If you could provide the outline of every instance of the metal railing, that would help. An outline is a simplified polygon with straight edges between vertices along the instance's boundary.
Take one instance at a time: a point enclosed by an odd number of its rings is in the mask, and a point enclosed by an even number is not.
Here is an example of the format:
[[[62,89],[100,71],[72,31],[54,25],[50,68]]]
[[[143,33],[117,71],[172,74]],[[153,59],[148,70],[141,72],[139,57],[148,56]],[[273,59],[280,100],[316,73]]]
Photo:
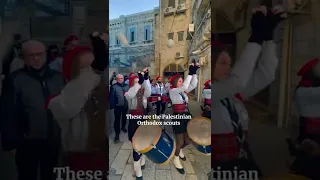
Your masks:
[[[211,17],[206,17],[206,14],[202,15],[204,16],[199,16],[196,21],[196,22],[200,22],[195,25],[196,32],[193,35],[193,37],[189,44],[189,54],[199,48],[199,45],[203,43],[203,41],[206,41],[203,39],[203,35],[206,29],[206,28],[211,21]]]

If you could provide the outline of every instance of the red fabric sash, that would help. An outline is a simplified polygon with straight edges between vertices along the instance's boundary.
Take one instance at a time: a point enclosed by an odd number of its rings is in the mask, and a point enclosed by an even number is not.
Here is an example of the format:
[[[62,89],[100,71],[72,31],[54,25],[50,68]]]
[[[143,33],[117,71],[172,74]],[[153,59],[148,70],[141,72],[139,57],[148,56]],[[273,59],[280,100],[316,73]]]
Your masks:
[[[320,134],[320,117],[316,118],[304,117],[306,121],[305,132],[308,134]]]
[[[142,109],[140,110],[129,110],[129,113],[132,115],[143,115],[143,110]]]
[[[211,99],[207,99],[203,100],[206,102],[203,102],[207,105],[211,105]]]
[[[86,171],[90,170],[95,171],[100,170],[104,172],[106,172],[107,167],[108,167],[105,155],[104,153],[99,151],[100,152],[69,152],[68,154],[70,161],[70,168],[75,171],[81,171],[79,170]]]
[[[173,112],[178,113],[182,113],[186,112],[185,105],[183,104],[173,104]]]
[[[228,161],[236,159],[239,157],[239,149],[238,144],[236,138],[237,138],[235,133],[227,133],[223,134],[212,134],[211,138],[211,142],[212,152],[211,154],[212,162],[217,161]],[[247,138],[247,131],[245,131],[246,136],[244,137]]]

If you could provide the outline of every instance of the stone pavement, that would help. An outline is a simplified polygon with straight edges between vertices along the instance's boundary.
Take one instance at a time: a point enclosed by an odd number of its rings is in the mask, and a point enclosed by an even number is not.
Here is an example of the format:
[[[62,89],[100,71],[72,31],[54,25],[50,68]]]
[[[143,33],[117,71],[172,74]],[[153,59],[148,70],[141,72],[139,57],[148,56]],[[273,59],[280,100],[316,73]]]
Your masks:
[[[201,155],[191,144],[183,150],[187,159],[186,161],[181,161],[185,169],[186,173],[185,175],[179,174],[172,163],[168,165],[161,167],[154,164],[146,158],[146,167],[143,171],[143,176],[145,180],[209,180],[207,175],[210,171],[211,167],[211,160],[210,156]],[[109,179],[114,180],[135,180],[133,168],[132,147],[131,143],[132,142],[128,141],[127,133],[121,133],[120,142],[116,144],[113,143],[114,134],[111,134],[110,139],[109,157],[110,175]],[[191,101],[189,105],[190,110],[194,116],[199,116],[201,112],[200,107],[198,102]],[[171,128],[167,132],[174,138]],[[110,127],[113,127],[113,124],[110,124]],[[112,115],[114,113],[109,113]],[[114,119],[113,117],[110,119]]]

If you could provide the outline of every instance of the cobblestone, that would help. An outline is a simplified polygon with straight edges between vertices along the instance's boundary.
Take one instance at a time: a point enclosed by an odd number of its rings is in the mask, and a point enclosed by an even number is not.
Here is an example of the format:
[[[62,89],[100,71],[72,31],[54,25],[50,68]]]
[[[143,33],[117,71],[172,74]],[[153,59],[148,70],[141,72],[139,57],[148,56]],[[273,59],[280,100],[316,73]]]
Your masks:
[[[176,170],[172,162],[165,166],[158,166],[156,165],[146,158],[146,167],[143,172],[144,179],[151,180],[151,179],[160,180],[207,180],[208,178],[207,174],[210,172],[211,167],[211,161],[210,157],[201,155],[192,145],[190,145],[183,149],[185,155],[187,159],[186,161],[181,161],[185,169],[186,174],[182,175]],[[120,143],[113,143],[114,134],[112,133],[109,137],[111,143],[110,148],[109,156],[110,166],[110,179],[114,180],[119,179],[119,173],[123,173],[122,174],[121,180],[135,180],[133,166],[132,151],[132,147],[131,143],[128,139],[127,134],[122,132],[120,135]],[[200,107],[198,102],[191,101],[189,105],[190,110],[193,116],[199,116],[201,112]],[[175,138],[171,128],[165,127],[171,137]],[[113,122],[110,122],[110,132],[113,132]],[[113,119],[113,113],[110,113],[111,117],[109,118]],[[130,156],[129,154],[123,152],[130,152]]]

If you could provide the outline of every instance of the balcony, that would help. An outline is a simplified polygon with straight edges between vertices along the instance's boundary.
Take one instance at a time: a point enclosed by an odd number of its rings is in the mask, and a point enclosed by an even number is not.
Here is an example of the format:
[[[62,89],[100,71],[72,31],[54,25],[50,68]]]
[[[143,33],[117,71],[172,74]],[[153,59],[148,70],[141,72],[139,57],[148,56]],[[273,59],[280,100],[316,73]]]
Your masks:
[[[34,4],[36,9],[45,13],[52,16],[66,16],[70,15],[71,10],[70,9],[70,0],[49,0],[34,0]]]
[[[208,9],[212,7],[208,6],[209,7],[201,12],[198,12],[199,14],[197,18],[195,19],[194,23],[195,31],[192,38],[189,42],[189,54],[194,51],[199,49],[203,49],[204,48],[210,44],[210,39],[205,39],[203,38],[204,34],[209,26],[211,26],[211,15],[207,14]]]

